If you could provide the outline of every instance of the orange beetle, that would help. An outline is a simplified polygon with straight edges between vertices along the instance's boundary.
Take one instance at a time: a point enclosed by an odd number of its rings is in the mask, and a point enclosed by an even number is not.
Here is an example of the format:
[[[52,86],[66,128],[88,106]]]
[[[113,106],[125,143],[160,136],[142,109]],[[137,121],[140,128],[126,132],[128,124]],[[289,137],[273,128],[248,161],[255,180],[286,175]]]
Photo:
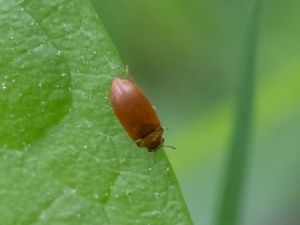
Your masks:
[[[147,148],[149,152],[154,152],[158,150],[163,144],[164,140],[162,136],[164,131],[162,127],[159,119],[153,107],[147,98],[138,86],[133,80],[127,79],[115,78],[112,83],[110,93],[110,97],[111,103],[113,110],[120,122],[123,126],[129,135],[135,142],[139,147]],[[127,66],[126,68],[126,74],[127,72]]]

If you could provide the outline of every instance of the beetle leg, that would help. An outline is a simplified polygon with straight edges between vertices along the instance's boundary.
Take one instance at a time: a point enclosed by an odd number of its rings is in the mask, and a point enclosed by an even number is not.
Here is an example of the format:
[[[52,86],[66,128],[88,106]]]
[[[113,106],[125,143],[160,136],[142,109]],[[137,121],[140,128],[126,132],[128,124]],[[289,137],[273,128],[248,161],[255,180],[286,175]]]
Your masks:
[[[135,143],[138,145],[136,146],[140,146],[140,145],[142,141],[141,137],[140,139],[135,140]]]

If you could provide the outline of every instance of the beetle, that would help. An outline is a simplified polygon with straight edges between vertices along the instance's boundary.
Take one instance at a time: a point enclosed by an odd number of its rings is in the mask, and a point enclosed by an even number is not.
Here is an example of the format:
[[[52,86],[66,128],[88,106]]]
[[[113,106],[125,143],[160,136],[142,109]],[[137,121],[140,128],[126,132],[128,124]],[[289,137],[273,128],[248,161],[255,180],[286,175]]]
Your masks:
[[[161,125],[160,121],[156,112],[154,108],[149,101],[137,84],[133,80],[132,78],[127,79],[119,78],[113,78],[112,85],[110,91],[110,99],[113,110],[118,119],[128,134],[135,142],[139,147],[146,148],[150,152],[155,152],[163,145],[164,141],[163,136],[164,130]],[[128,74],[128,67],[126,67],[126,74]]]

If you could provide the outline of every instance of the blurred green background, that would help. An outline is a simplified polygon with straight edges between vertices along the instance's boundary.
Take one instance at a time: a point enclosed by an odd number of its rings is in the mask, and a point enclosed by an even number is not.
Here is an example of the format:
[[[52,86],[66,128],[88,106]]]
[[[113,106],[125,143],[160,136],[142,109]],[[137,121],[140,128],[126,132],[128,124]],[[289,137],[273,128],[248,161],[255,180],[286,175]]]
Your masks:
[[[233,136],[233,131],[236,114],[236,101],[242,77],[240,73],[242,65],[241,58],[244,54],[245,36],[250,13],[253,7],[253,1],[189,0],[154,0],[150,1],[140,0],[93,0],[96,9],[111,36],[124,63],[128,64],[131,74],[157,108],[163,125],[168,128],[165,133],[166,144],[175,145],[178,149],[166,151],[178,177],[185,198],[195,224],[204,225],[215,225],[217,212],[219,208],[225,169]],[[259,24],[257,53],[256,57],[254,106],[251,141],[248,156],[248,165],[245,180],[239,225],[300,225],[300,219],[300,25],[300,1],[290,0],[283,1],[265,0],[262,9]]]

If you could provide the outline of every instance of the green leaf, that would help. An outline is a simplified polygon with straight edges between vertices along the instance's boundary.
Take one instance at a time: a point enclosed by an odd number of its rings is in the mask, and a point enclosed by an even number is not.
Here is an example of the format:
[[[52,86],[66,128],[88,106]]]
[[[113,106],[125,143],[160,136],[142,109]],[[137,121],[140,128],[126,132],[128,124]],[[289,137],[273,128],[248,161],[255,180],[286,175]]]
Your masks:
[[[0,162],[0,225],[17,224],[98,224],[131,224],[181,224],[192,224],[172,169],[162,149],[154,154],[137,147],[128,137],[112,112],[108,97],[108,93],[113,77],[124,74],[124,67],[90,2],[82,0],[40,0],[0,0]]]

